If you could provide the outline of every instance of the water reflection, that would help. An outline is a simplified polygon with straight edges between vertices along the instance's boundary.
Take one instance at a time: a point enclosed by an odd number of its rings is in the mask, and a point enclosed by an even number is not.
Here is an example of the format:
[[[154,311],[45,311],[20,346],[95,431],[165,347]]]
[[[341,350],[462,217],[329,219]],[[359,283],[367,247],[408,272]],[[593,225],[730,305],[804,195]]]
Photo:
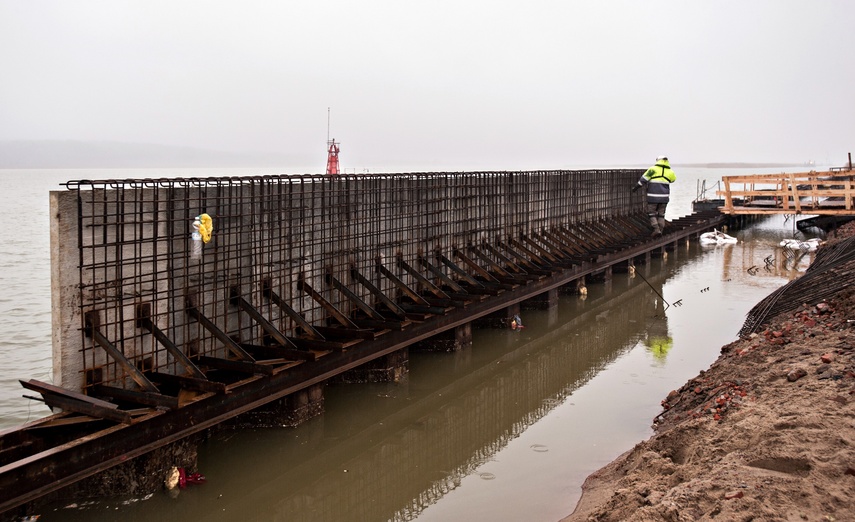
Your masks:
[[[326,387],[326,414],[294,430],[253,430],[217,433],[200,450],[200,469],[208,478],[207,484],[186,490],[174,501],[161,495],[143,503],[122,508],[124,520],[148,520],[157,513],[211,520],[233,520],[236,512],[252,520],[410,520],[460,485],[462,478],[471,474],[514,439],[564,401],[567,397],[637,342],[640,336],[668,335],[660,297],[667,272],[646,267],[648,285],[623,275],[616,276],[614,284],[622,289],[608,300],[605,285],[590,285],[588,299],[564,298],[559,309],[523,313],[525,330],[477,330],[472,348],[456,353],[410,353],[411,376],[402,384],[334,385]],[[112,506],[102,501],[90,510],[62,510],[63,520],[72,520]],[[48,512],[42,520],[53,520]]]
[[[334,385],[326,387],[326,414],[295,429],[253,430],[217,433],[200,448],[200,471],[208,477],[207,484],[186,489],[175,500],[159,494],[147,501],[125,505],[122,501],[90,503],[81,508],[44,512],[42,520],[112,520],[119,511],[123,520],[149,520],[160,517],[212,520],[303,520],[307,521],[431,519],[431,507],[463,491],[468,480],[489,484],[490,503],[502,505],[517,494],[500,464],[497,459],[513,442],[552,413],[566,407],[584,386],[639,346],[647,364],[655,370],[680,363],[708,339],[715,354],[724,342],[702,331],[712,309],[732,307],[734,291],[746,300],[745,309],[731,312],[737,319],[757,300],[743,290],[754,284],[762,292],[789,277],[796,264],[778,262],[749,276],[748,269],[775,253],[775,237],[759,232],[754,239],[710,251],[693,244],[682,244],[666,258],[638,268],[637,277],[617,273],[610,284],[589,284],[587,299],[563,296],[558,307],[548,311],[523,311],[524,330],[476,330],[472,348],[456,353],[410,353],[410,377],[402,384]],[[635,413],[646,428],[654,414],[646,411],[627,413],[626,408],[637,408],[625,395],[601,396],[596,401],[612,431],[626,431],[631,441],[642,437],[626,427]],[[580,432],[584,446],[566,429],[560,435],[561,442],[548,443],[547,437],[526,444],[527,457],[554,459],[563,454],[558,445],[578,445],[583,453],[602,436],[591,426],[597,422],[586,417]],[[615,393],[623,393],[620,380],[633,383],[662,377],[636,362],[631,374],[613,376]],[[485,508],[476,501],[463,517],[458,510],[450,517],[440,509],[434,519],[469,519]],[[664,394],[654,388],[645,400],[653,409]],[[545,489],[542,477],[532,477],[533,487]],[[470,499],[479,492],[470,487],[465,493]],[[557,506],[562,516],[573,508]]]

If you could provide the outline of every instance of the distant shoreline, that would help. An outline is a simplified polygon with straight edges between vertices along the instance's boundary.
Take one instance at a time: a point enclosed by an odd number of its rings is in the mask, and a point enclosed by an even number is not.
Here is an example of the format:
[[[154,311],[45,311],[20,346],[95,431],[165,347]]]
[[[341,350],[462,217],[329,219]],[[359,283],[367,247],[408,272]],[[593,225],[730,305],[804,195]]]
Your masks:
[[[756,163],[734,162],[714,162],[712,163],[694,163],[678,164],[683,167],[706,168],[784,168],[801,167],[813,169],[820,167],[825,167],[822,165],[809,165],[801,163]]]
[[[15,141],[0,141],[0,169],[82,169],[105,168],[123,169],[146,168],[274,168],[284,165],[311,165],[325,159],[323,154],[303,157],[273,152],[234,152],[140,143],[106,142],[63,140],[19,140]],[[817,169],[817,165],[809,165],[802,163],[771,162],[726,162],[686,163],[674,162],[675,168],[754,168],[758,169],[803,167],[807,170]],[[602,165],[602,168],[613,168],[619,165]],[[648,165],[638,164],[632,168],[644,168]],[[533,166],[532,170],[542,170]]]

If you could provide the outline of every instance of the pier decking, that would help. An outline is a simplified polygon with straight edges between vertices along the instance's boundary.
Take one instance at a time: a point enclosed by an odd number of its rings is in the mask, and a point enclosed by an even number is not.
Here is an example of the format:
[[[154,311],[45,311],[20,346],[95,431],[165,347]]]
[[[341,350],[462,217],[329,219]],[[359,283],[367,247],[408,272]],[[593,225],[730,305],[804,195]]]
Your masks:
[[[855,172],[839,169],[834,171],[820,172],[768,174],[741,176],[726,176],[722,178],[724,189],[716,193],[725,198],[721,211],[728,214],[796,214],[837,215],[842,216],[855,215]]]

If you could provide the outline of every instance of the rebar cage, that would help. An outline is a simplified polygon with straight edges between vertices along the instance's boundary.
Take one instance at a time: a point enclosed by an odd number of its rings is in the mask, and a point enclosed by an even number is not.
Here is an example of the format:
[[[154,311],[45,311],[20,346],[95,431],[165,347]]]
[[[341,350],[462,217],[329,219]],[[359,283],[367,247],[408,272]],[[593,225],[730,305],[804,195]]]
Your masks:
[[[353,301],[384,308],[378,291],[393,301],[401,300],[401,289],[380,273],[384,267],[411,288],[424,292],[425,281],[405,268],[419,267],[426,280],[438,280],[440,270],[451,282],[465,276],[435,260],[453,257],[454,250],[485,244],[495,246],[516,239],[644,213],[644,200],[629,193],[641,170],[615,170],[275,176],[73,181],[64,184],[76,198],[77,229],[79,332],[82,349],[81,387],[106,384],[127,388],[142,385],[137,372],[187,373],[184,357],[243,358],[241,344],[274,344],[280,331],[284,337],[301,337],[312,330],[363,312]],[[202,246],[192,237],[194,219],[204,213],[213,219],[211,241]],[[484,262],[503,264],[502,256],[485,252]]]

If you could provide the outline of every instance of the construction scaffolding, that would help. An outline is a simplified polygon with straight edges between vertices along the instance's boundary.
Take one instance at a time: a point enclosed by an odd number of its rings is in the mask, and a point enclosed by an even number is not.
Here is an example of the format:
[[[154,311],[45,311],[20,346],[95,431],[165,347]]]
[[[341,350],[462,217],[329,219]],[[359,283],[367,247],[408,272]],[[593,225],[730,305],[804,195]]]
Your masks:
[[[724,189],[716,194],[724,197],[724,205],[719,209],[726,214],[803,214],[848,216],[855,215],[855,173],[839,170],[819,173],[815,172],[799,173],[764,174],[741,176],[726,176],[722,178]]]

